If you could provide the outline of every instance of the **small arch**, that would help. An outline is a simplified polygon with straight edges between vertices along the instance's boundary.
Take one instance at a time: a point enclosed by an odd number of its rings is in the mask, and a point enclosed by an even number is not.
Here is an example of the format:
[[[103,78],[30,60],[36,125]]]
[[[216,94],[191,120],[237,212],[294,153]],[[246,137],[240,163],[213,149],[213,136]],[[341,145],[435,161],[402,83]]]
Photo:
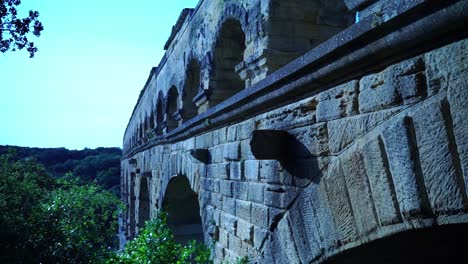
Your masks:
[[[245,82],[241,79],[239,75],[235,70],[236,66],[243,61],[244,52],[246,48],[245,42],[246,40],[245,34],[239,21],[233,18],[228,18],[222,25],[220,29],[218,38],[215,46],[213,62],[213,69],[210,78],[210,89],[212,89],[210,99],[210,106],[216,105],[232,96],[245,88]]]
[[[158,96],[158,97],[156,105],[156,134],[158,135],[162,135],[164,123],[164,110],[163,112],[164,107],[164,103],[162,93],[160,92]]]
[[[155,112],[151,111],[149,125],[150,125],[150,129],[153,130],[155,127],[155,118],[154,113]]]
[[[138,228],[139,230],[144,227],[146,221],[150,219],[150,202],[149,187],[147,177],[142,177],[140,181],[139,205],[138,216]]]
[[[166,190],[162,205],[162,209],[168,214],[167,218],[167,222],[170,227],[173,228],[176,241],[181,243],[185,243],[191,240],[195,240],[199,242],[204,242],[202,223],[200,215],[200,209],[198,199],[198,195],[191,189],[189,179],[184,176],[176,176],[171,179],[168,184]]]
[[[136,208],[135,203],[136,199],[134,190],[135,184],[135,179],[136,175],[133,171],[130,175],[130,193],[129,210],[128,212],[130,221],[129,224],[129,232],[128,230],[129,238],[132,239],[135,235],[136,225],[135,212]]]
[[[176,115],[178,114],[179,108],[178,102],[179,96],[178,89],[174,86],[172,86],[169,90],[167,96],[167,101],[166,99],[167,104],[166,109],[166,124],[167,132],[168,132],[177,127],[178,123],[176,119]]]
[[[201,73],[200,69],[200,65],[197,60],[193,59],[189,62],[186,73],[186,78],[184,87],[183,92],[183,102],[182,117],[184,121],[192,118],[198,114],[198,110],[196,104],[194,103],[194,99],[199,91],[200,89],[200,77]]]

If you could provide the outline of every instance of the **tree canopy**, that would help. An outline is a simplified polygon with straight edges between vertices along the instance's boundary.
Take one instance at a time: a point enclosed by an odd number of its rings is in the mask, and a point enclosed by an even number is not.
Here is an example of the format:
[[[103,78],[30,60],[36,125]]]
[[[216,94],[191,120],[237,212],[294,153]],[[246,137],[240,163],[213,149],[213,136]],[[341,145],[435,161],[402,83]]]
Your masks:
[[[117,230],[117,221],[118,211],[123,209],[122,203],[112,194],[91,183],[79,184],[77,179],[70,174],[60,180],[49,177],[43,166],[31,160],[23,160],[13,161],[11,154],[0,155],[0,221],[0,263],[101,263],[112,254],[112,247],[116,246],[115,241]]]
[[[39,12],[37,11],[30,10],[28,16],[23,18],[19,18],[17,7],[21,4],[21,0],[0,0],[0,50],[3,54],[8,51],[13,51],[26,49],[32,59],[38,50],[35,44],[27,38],[31,33],[38,38],[44,28],[42,24],[39,20]]]
[[[44,165],[47,173],[54,178],[61,178],[67,173],[71,172],[79,179],[81,183],[94,182],[118,196],[120,191],[120,160],[122,152],[120,148],[103,148],[76,150],[70,150],[63,148],[34,148],[11,146],[0,146],[0,155],[7,154],[10,150],[14,150],[16,154],[12,159],[16,161],[21,160],[33,159]]]

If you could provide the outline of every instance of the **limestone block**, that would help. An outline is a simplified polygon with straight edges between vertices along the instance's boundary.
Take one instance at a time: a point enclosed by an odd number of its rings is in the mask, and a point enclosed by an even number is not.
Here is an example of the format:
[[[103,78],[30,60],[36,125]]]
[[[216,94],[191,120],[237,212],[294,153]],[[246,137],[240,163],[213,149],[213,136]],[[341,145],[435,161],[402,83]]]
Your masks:
[[[268,227],[269,216],[268,207],[264,206],[265,205],[255,203],[251,203],[251,223],[257,226],[262,228],[267,229]]]
[[[242,250],[242,242],[240,238],[235,236],[235,235],[230,234],[228,235],[229,243],[229,250],[232,251],[233,255],[232,253],[230,257],[227,258],[232,262],[229,263],[236,263],[231,261],[236,260],[239,258],[239,255]]]
[[[341,164],[339,160],[334,160],[330,165],[329,170],[324,180],[326,185],[327,195],[329,199],[329,203],[339,234],[340,241],[343,243],[353,241],[357,238],[358,234],[357,226],[355,221],[348,190],[347,189]]]
[[[238,161],[240,158],[240,142],[232,142],[234,143],[229,143],[224,146],[224,159],[228,161]]]
[[[344,153],[340,158],[344,174],[349,197],[352,206],[355,222],[361,236],[369,233],[378,226],[378,221],[375,208],[373,203],[373,199],[370,187],[367,173],[365,169],[363,158],[361,153],[354,148]]]
[[[319,102],[317,108],[317,121],[319,122],[332,120],[347,116],[351,116],[357,114],[358,109],[357,108],[358,83],[358,82],[354,80],[339,86],[330,90],[325,91],[319,94]]]
[[[466,78],[468,61],[468,40],[464,39],[449,45],[429,52],[425,54],[426,68],[426,75],[428,86],[428,96],[438,93],[442,89],[446,89],[451,82],[459,77]]]
[[[283,264],[294,263],[300,263],[298,262],[290,262],[286,254],[285,249],[283,249],[281,241],[282,239],[279,234],[278,232],[272,232],[269,239],[266,242],[266,244],[264,248],[264,253],[262,257],[261,263],[279,263]]]
[[[236,232],[237,237],[238,237],[244,241],[251,244],[253,243],[253,225],[246,221],[242,220],[238,220],[237,225],[237,234]]]
[[[224,147],[223,145],[219,145],[217,146],[211,147],[209,150],[211,159],[211,163],[219,163],[224,162],[223,156],[224,152]]]
[[[222,206],[223,196],[218,193],[214,192],[212,192],[211,195],[211,205],[216,208],[220,208],[221,210]]]
[[[215,255],[215,259],[216,259],[220,262],[222,262],[223,261],[225,256],[224,255],[224,250],[223,243],[215,243],[215,247],[214,251]]]
[[[392,176],[390,171],[389,162],[382,138],[380,136],[368,140],[362,148],[362,153],[364,158],[365,170],[367,174],[372,192],[373,201],[377,212],[380,225],[384,226],[399,223],[402,221],[398,202]]]
[[[232,184],[233,191],[233,196],[234,198],[244,200],[248,200],[249,183],[238,181],[233,181]]]
[[[233,187],[232,186],[232,181],[222,180],[220,182],[220,194],[226,196],[230,197],[234,196],[232,194]]]
[[[248,200],[253,202],[262,203],[263,203],[264,195],[264,185],[259,183],[249,183],[248,192]]]
[[[224,212],[230,213],[232,215],[236,215],[236,211],[235,200],[234,198],[226,197],[228,196],[223,196],[222,208]]]
[[[372,112],[380,110],[394,106],[399,105],[401,99],[398,94],[396,85],[394,85],[393,81],[389,75],[388,71],[384,71],[366,76],[361,79],[359,83],[360,88],[359,97],[359,113],[365,113]]]
[[[227,248],[229,247],[229,243],[228,236],[229,235],[227,231],[221,228],[219,230],[219,242],[223,248]]]
[[[229,179],[230,167],[230,163],[228,162],[223,163],[219,164],[219,168],[217,178],[222,179]]]
[[[328,142],[329,139],[328,134],[327,123],[318,123],[320,124],[293,129],[287,132],[296,137],[296,140],[302,144],[295,147],[295,152],[298,157],[306,158],[312,155],[317,156],[322,156],[327,155],[329,151]]]
[[[402,110],[399,107],[394,109],[386,110],[373,113],[365,114],[341,119],[328,122],[328,135],[329,139],[330,151],[333,155],[340,152],[357,139],[367,133],[374,128],[381,124],[393,115],[397,113]]]
[[[230,142],[236,141],[237,130],[237,126],[235,125],[228,127],[227,132],[227,141]]]
[[[227,127],[223,127],[218,130],[217,131],[218,136],[219,144],[223,144],[227,142]],[[216,133],[215,131],[214,133]]]
[[[240,200],[236,200],[236,216],[240,218],[250,222],[251,218],[251,202]]]
[[[202,177],[201,180],[201,188],[208,191],[214,191],[213,179]]]
[[[214,188],[214,192],[219,193],[220,193],[220,181],[219,179],[215,179],[214,181],[213,179]]]
[[[240,124],[238,128],[237,139],[239,141],[247,139],[249,139],[251,134],[255,129],[255,123],[254,119],[250,119]]]
[[[210,165],[206,165],[207,171],[207,177],[210,178],[217,178],[218,173],[219,175],[218,170],[219,168],[217,164],[208,164]]]
[[[465,77],[449,82],[448,101],[452,120],[453,128],[452,132],[456,142],[452,142],[454,149],[450,150],[455,154],[458,154],[461,172],[464,176],[465,188],[465,192],[468,187],[468,117],[468,81]]]
[[[411,136],[408,126],[411,120],[407,117],[397,117],[387,126],[382,131],[384,144],[389,162],[390,171],[392,176],[401,212],[406,220],[419,216],[430,215],[431,213],[430,206],[427,199],[427,194],[425,190],[423,180],[417,160],[418,155],[415,147],[415,143]]]
[[[301,196],[297,199],[299,212],[303,212],[303,218],[305,223],[308,223],[309,228],[305,229],[311,248],[315,247],[313,243],[318,244],[315,246],[320,246],[321,251],[333,248],[337,245],[340,238],[333,216],[324,180],[319,183],[312,183],[302,192]],[[316,239],[318,237],[321,239]]]
[[[241,143],[241,159],[246,160],[254,160],[255,158],[252,152],[251,151],[250,144],[250,140],[248,139],[246,140],[242,140]]]
[[[195,147],[198,148],[208,148],[212,146],[213,139],[212,132],[209,132],[195,138]]]
[[[227,213],[221,213],[220,217],[221,223],[221,227],[229,233],[231,234],[235,234],[236,232],[238,220],[236,217]]]
[[[453,160],[458,158],[452,132],[453,129],[451,119],[449,106],[445,99],[441,101],[434,97],[431,101],[418,108],[412,113],[413,117],[415,136],[418,148],[420,163],[429,200],[434,212],[436,213],[451,212],[462,209],[466,200],[466,194],[462,176],[458,161]],[[450,149],[452,145],[455,149]]]
[[[311,97],[285,106],[271,111],[263,115],[257,116],[257,120],[258,124],[256,129],[282,129],[285,125],[293,123],[296,124],[311,124],[316,123],[316,111],[318,102],[316,97]]]
[[[267,185],[265,189],[264,196],[264,204],[269,206],[282,209],[286,209],[291,203],[295,199],[299,192],[299,188],[287,186],[277,185]]]
[[[277,184],[281,184],[281,182],[279,170],[279,162],[275,160],[261,160],[260,163],[260,180],[265,182],[268,183]]]
[[[231,180],[235,180],[239,181],[242,179],[243,171],[243,164],[240,162],[231,162],[230,165],[230,171],[229,175]]]
[[[320,251],[320,240],[319,233],[317,229],[316,222],[312,221],[316,219],[314,219],[312,206],[306,202],[301,202],[300,200],[306,198],[301,194],[299,197],[297,202],[293,204],[291,208],[288,212],[289,221],[294,224],[291,225],[292,232],[300,258],[302,263],[310,263],[317,255]]]
[[[260,250],[266,237],[268,233],[268,231],[259,227],[254,227],[254,232],[253,245],[255,249]]]
[[[259,179],[259,161],[255,160],[248,160],[244,162],[245,179],[249,181],[258,181]]]
[[[280,243],[283,250],[283,253],[286,254],[287,258],[289,261],[289,263],[300,263],[299,254],[298,254],[291,228],[291,225],[289,221],[288,213],[286,213],[284,218],[278,223],[277,231],[280,239]]]
[[[404,104],[414,103],[420,100],[424,96],[427,91],[425,74],[419,72],[419,73],[402,76],[397,77],[397,83],[398,91],[402,99]]]

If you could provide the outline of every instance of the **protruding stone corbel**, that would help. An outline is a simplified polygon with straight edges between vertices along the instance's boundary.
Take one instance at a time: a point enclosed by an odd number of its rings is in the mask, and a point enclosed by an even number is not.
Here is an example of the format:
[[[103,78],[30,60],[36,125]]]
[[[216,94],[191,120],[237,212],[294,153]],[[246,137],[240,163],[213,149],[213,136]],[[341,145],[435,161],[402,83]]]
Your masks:
[[[205,164],[208,164],[210,159],[210,154],[208,149],[191,149],[190,151],[190,155],[194,158]]]
[[[290,157],[289,145],[291,142],[292,137],[287,131],[279,130],[255,130],[252,134],[250,139],[250,143],[251,151],[255,158],[261,160],[286,160],[294,157]]]

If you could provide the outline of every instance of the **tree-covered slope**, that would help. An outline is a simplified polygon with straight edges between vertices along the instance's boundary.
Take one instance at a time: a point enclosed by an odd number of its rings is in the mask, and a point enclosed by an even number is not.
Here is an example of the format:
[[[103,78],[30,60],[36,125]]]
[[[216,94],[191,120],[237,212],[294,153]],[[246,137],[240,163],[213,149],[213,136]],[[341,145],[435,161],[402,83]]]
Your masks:
[[[12,146],[0,146],[0,155],[5,154],[12,150],[16,152],[15,159],[19,160],[30,159],[34,159],[45,166],[48,173],[54,178],[59,178],[64,176],[67,172],[71,172],[78,177],[84,182],[89,182],[96,181],[97,184],[117,195],[119,194],[120,188],[120,160],[122,153],[121,148],[103,148],[76,150],[70,150],[63,148],[35,148]]]

